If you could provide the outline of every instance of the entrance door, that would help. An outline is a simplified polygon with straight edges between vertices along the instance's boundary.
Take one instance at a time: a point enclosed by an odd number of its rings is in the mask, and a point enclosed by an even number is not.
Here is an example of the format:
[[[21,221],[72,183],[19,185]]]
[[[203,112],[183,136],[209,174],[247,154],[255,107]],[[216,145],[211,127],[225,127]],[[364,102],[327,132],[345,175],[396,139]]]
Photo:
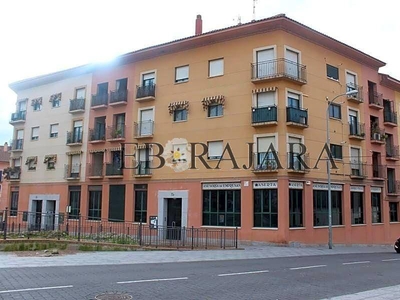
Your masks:
[[[181,224],[182,206],[182,199],[180,198],[168,198],[167,201],[167,239],[176,240],[180,240],[181,238],[181,228],[182,222]]]
[[[33,230],[39,230],[41,229],[42,215],[42,205],[43,201],[41,200],[34,200],[32,210],[33,220],[32,224]]]
[[[55,228],[55,217],[56,205],[56,201],[52,200],[48,200],[47,202],[46,209],[46,219],[45,226],[46,230],[54,230]]]

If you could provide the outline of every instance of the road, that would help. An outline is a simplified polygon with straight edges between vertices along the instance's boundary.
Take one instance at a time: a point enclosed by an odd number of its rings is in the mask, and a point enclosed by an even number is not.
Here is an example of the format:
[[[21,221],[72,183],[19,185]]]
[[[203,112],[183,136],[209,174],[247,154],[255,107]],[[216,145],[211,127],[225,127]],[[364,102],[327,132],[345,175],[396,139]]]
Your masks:
[[[226,260],[206,262],[185,262],[177,263],[86,266],[12,268],[0,269],[0,299],[80,299],[95,299],[96,295],[106,292],[117,292],[130,294],[135,299],[264,299],[305,300],[321,299],[385,287],[399,285],[400,281],[398,274],[400,265],[400,255],[389,253],[377,253],[373,254],[353,254],[238,260]]]

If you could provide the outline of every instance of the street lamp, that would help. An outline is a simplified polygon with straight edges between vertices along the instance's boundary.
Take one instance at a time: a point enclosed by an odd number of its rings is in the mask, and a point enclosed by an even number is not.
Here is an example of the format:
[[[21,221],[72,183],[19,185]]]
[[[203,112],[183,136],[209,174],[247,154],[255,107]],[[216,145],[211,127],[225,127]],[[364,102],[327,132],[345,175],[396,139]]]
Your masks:
[[[331,192],[331,185],[330,166],[330,162],[328,158],[327,162],[327,166],[328,186],[328,222],[329,230],[328,228],[329,234],[329,244],[328,242],[329,249],[332,249],[332,213]],[[358,93],[358,90],[352,90],[347,92],[336,96],[330,101],[329,100],[327,96],[326,100],[328,101],[328,106],[326,112],[326,132],[327,134],[326,139],[326,143],[328,147],[329,151],[331,149],[330,146],[330,141],[329,114],[329,110],[332,103],[338,98],[342,96],[346,96],[351,95]]]

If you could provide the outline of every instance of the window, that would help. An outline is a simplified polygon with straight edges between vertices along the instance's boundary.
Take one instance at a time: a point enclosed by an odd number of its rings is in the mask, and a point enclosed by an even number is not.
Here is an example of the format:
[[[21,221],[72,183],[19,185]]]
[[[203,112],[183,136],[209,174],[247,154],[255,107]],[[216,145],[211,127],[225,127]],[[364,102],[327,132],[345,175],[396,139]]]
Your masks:
[[[147,217],[147,185],[143,184],[144,185],[134,185],[135,193],[135,209],[134,222],[141,222],[146,223]]]
[[[28,164],[28,169],[29,171],[33,171],[36,170],[37,164],[37,156],[31,156],[33,157],[28,157],[26,163],[27,166]]]
[[[73,132],[72,139],[72,143],[82,143],[83,133],[83,123],[80,119],[79,121],[74,121],[73,126]]]
[[[213,117],[222,116],[223,114],[223,106],[220,104],[216,104],[208,106],[208,117]]]
[[[13,159],[13,166],[16,167],[21,167],[21,158],[16,158],[18,159]]]
[[[270,107],[275,105],[275,100],[276,96],[275,92],[262,92],[256,94],[256,101],[255,106],[258,108],[266,107]]]
[[[32,127],[31,140],[34,141],[38,140],[39,138],[39,127]]]
[[[180,66],[182,67],[177,67],[175,70],[175,81],[176,83],[180,82],[184,82],[188,81],[189,77],[189,66]]]
[[[398,222],[398,203],[396,202],[389,202],[389,208],[390,218],[390,222]]]
[[[213,60],[209,61],[209,77],[211,77],[220,76],[224,74],[224,60],[222,59],[215,59],[217,60]]]
[[[338,68],[328,64],[326,65],[327,67],[327,77],[335,80],[339,80],[339,72]]]
[[[289,189],[289,227],[293,228],[298,227],[303,227],[303,190],[299,189]]]
[[[45,157],[44,163],[46,163],[47,170],[53,170],[55,169],[56,157],[55,155],[50,155]]]
[[[223,141],[211,141],[213,142],[208,142],[208,159],[212,160],[213,159],[218,160],[221,158],[223,151]]]
[[[11,194],[11,199],[10,212],[10,216],[17,216],[18,212],[18,204],[19,192],[17,191],[12,191]]]
[[[330,150],[332,155],[334,159],[343,159],[342,149],[342,145],[330,144]]]
[[[331,104],[329,107],[329,116],[332,118],[341,119],[341,106],[338,104]]]
[[[33,107],[33,111],[40,111],[42,108],[42,103],[38,101],[35,101],[32,105]]]
[[[153,72],[145,74],[142,75],[142,85],[145,86],[153,86],[155,83],[155,73]]]
[[[108,220],[111,221],[124,221],[125,211],[125,185],[110,185],[109,188],[109,211]]]
[[[203,226],[240,226],[241,222],[241,190],[203,190]]]
[[[58,125],[60,124],[53,124],[51,125],[50,126],[50,138],[54,138],[58,137]]]
[[[121,92],[126,91],[127,89],[127,80],[129,79],[125,78],[124,79],[120,79],[116,81],[116,91]]]
[[[76,89],[76,99],[85,99],[86,95],[86,89],[84,88],[78,88],[80,89]]]
[[[3,180],[3,172],[4,171],[0,170],[0,184]]]
[[[18,112],[26,112],[27,106],[27,101],[19,101],[18,104]]]
[[[363,193],[361,192],[351,192],[351,214],[352,224],[364,224],[364,220],[363,201]]]
[[[80,205],[81,191],[80,186],[70,186],[69,189],[69,205],[71,209],[68,216],[69,219],[77,219],[79,218],[80,210]]]
[[[185,109],[178,109],[174,111],[174,120],[175,122],[180,121],[186,121],[187,119],[187,110]]]
[[[262,137],[258,137],[257,140],[257,151],[255,160],[255,166],[256,170],[274,170],[276,169],[278,165],[274,155],[274,149],[277,150],[276,147],[275,136],[264,136]]]
[[[102,197],[102,186],[89,186],[89,200],[88,215],[88,219],[91,220],[101,220]]]
[[[287,106],[289,107],[296,108],[300,108],[300,96],[301,95],[290,92],[288,92],[287,97]]]
[[[348,92],[356,89],[357,86],[356,83],[357,82],[356,75],[352,74],[353,73],[346,72],[346,92]]]
[[[328,216],[329,218],[328,209],[328,192],[324,190],[313,190],[314,214],[314,226],[328,226]],[[331,191],[332,209],[332,225],[342,225],[342,191]]]
[[[60,107],[61,98],[61,94],[56,94],[58,95],[54,95],[54,97],[52,96],[51,98],[52,108],[56,108]]]
[[[277,228],[278,226],[278,208],[277,189],[255,189],[254,192],[254,227],[258,227]]]
[[[382,223],[381,214],[381,194],[379,193],[371,193],[371,198],[372,216],[372,223]]]

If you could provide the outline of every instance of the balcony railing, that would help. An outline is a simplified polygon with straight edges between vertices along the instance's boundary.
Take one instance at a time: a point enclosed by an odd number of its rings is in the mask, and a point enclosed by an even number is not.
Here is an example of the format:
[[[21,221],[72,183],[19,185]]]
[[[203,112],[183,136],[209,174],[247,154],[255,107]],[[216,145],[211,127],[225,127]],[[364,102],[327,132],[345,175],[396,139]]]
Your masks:
[[[106,176],[122,176],[123,174],[123,169],[121,169],[121,165],[116,163],[107,163],[106,166]]]
[[[69,112],[84,111],[85,109],[85,99],[71,99],[70,101]]]
[[[364,123],[360,123],[356,122],[358,123],[349,123],[349,133],[350,137],[358,138],[360,139],[364,139],[365,137],[365,125]]]
[[[287,169],[292,172],[307,172],[310,170],[306,167],[310,167],[309,162],[309,156],[307,155],[301,155],[301,157],[299,153],[292,152],[288,152],[290,153],[287,153]],[[300,161],[303,160],[304,164]]]
[[[392,179],[388,179],[387,182],[387,194],[400,194],[400,181],[399,181]]]
[[[12,113],[10,122],[18,122],[25,121],[26,119],[26,111],[20,111],[18,112]]]
[[[151,161],[140,161],[139,163],[138,161],[138,166],[136,170],[136,175],[140,176],[151,175],[152,173],[151,165]]]
[[[4,170],[4,179],[9,180],[20,180],[21,172],[21,168],[19,167],[10,167]]]
[[[306,109],[291,107],[287,107],[286,110],[286,121],[298,125],[304,126],[308,126],[308,112]]]
[[[386,157],[390,159],[395,159],[395,160],[399,159],[399,147],[398,145],[396,146],[392,144],[388,143],[386,145]]]
[[[67,179],[79,179],[80,177],[81,164],[67,164],[64,166],[65,170],[65,174],[64,178]]]
[[[137,86],[136,97],[137,99],[144,98],[155,98],[155,94],[156,86],[154,83],[153,85]]]
[[[134,123],[134,137],[139,138],[137,137],[142,137],[153,136],[154,132],[154,121],[150,120],[149,121],[145,121],[137,122]]]
[[[382,179],[386,177],[385,174],[385,166],[376,164],[373,164],[372,167],[372,177],[375,178]]]
[[[256,172],[276,172],[278,169],[279,164],[278,163],[275,158],[272,152],[257,152],[259,153],[254,153],[254,159],[253,163],[254,167],[253,171]],[[278,156],[278,154],[276,151],[276,156]]]
[[[397,113],[392,111],[386,110],[384,110],[384,122],[387,123],[393,124],[397,125]]]
[[[357,90],[357,93],[349,95],[347,95],[347,98],[352,101],[359,103],[362,103],[363,101],[363,87],[355,84],[349,83],[348,82],[346,86],[347,92],[349,92],[355,90]]]
[[[275,106],[270,106],[266,107],[252,108],[252,122],[253,124],[264,123],[273,122],[277,122],[277,107]]]
[[[114,126],[111,126],[107,127],[107,138],[108,140],[125,139],[126,126],[124,125],[118,125]]]
[[[353,178],[366,178],[367,176],[366,163],[355,161],[357,162],[350,162],[350,169],[351,169],[350,173],[350,177]]]
[[[87,164],[87,176],[90,177],[103,177],[104,175],[104,164],[102,163],[95,163],[91,164]]]
[[[81,131],[74,131],[70,132],[67,132],[67,138],[66,143],[67,145],[72,144],[82,144],[83,136],[83,132]]]
[[[105,124],[102,124],[102,125],[95,129],[89,129],[89,140],[90,142],[99,141],[105,141],[106,137],[105,126]]]
[[[23,149],[23,139],[14,139],[16,140],[12,140],[11,145],[11,151],[22,151]]]
[[[102,106],[107,106],[108,104],[108,93],[104,94],[100,94],[92,95],[91,107]]]
[[[127,102],[128,96],[128,90],[120,90],[116,91],[111,91],[110,94],[110,104],[122,102]]]
[[[381,108],[383,107],[383,94],[369,91],[368,93],[369,101],[369,105],[374,107]]]
[[[306,66],[300,64],[290,60],[282,58],[278,58],[280,59],[276,59],[263,62],[254,63],[251,65],[252,69],[252,80],[264,80],[284,77],[295,81],[303,84],[307,82],[306,73]]]
[[[370,136],[371,142],[378,143],[384,143],[385,141],[385,131],[382,129],[378,127],[373,127],[375,128],[371,128],[371,131]]]

